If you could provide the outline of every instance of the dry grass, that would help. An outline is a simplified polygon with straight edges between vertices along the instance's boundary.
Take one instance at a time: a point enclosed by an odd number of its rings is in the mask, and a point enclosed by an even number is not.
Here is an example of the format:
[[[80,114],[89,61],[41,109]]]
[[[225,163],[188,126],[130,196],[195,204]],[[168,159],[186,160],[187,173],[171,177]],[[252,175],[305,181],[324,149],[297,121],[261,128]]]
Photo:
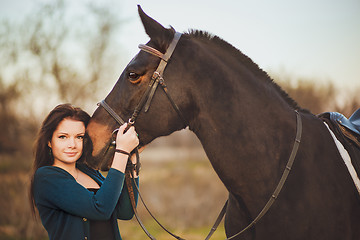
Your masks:
[[[47,234],[39,222],[36,222],[33,218],[30,210],[27,191],[29,182],[28,174],[23,172],[18,172],[16,173],[11,173],[1,174],[0,177],[1,182],[0,189],[1,194],[0,197],[0,205],[2,210],[0,212],[0,240],[11,239],[46,239]]]

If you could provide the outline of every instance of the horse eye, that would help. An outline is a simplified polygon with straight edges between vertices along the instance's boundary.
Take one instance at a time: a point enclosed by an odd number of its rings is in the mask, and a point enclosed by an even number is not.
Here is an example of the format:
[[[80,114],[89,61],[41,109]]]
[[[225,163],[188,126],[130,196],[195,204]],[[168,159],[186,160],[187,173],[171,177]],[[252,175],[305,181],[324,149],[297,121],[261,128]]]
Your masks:
[[[129,72],[128,76],[131,82],[135,82],[135,81],[139,80],[140,76],[140,75],[134,72]]]
[[[137,79],[139,76],[137,73],[131,72],[129,74],[129,78],[133,79]]]

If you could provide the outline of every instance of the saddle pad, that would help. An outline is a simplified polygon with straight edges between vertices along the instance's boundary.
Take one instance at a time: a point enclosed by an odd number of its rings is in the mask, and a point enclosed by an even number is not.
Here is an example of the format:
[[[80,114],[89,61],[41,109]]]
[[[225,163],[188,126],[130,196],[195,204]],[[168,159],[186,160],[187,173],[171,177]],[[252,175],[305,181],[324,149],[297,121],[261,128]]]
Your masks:
[[[324,121],[324,123],[328,129],[334,141],[343,160],[351,176],[359,194],[360,194],[360,180],[352,164],[351,159],[347,151],[342,144],[336,137],[335,135],[326,123]]]

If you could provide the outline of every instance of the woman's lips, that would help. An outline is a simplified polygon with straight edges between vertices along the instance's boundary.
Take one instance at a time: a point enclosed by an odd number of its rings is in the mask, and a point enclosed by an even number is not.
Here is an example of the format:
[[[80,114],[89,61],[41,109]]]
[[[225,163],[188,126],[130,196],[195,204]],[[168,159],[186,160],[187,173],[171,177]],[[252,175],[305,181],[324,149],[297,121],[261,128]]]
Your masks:
[[[67,156],[72,157],[76,156],[77,152],[65,152],[65,153]]]

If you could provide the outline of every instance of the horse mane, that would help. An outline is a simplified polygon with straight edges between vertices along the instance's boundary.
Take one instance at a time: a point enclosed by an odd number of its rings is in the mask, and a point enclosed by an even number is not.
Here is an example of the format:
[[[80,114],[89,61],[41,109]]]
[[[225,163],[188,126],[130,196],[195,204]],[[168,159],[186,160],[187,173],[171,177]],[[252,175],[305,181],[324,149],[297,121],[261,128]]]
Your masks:
[[[309,112],[301,108],[296,101],[289,96],[287,92],[286,92],[276,83],[274,81],[270,76],[248,57],[239,50],[229,43],[217,36],[209,33],[210,32],[200,30],[190,29],[186,34],[194,38],[202,40],[209,41],[224,49],[225,51],[229,52],[245,65],[253,74],[260,77],[260,79],[263,79],[273,87],[287,103],[295,109],[300,111]]]

